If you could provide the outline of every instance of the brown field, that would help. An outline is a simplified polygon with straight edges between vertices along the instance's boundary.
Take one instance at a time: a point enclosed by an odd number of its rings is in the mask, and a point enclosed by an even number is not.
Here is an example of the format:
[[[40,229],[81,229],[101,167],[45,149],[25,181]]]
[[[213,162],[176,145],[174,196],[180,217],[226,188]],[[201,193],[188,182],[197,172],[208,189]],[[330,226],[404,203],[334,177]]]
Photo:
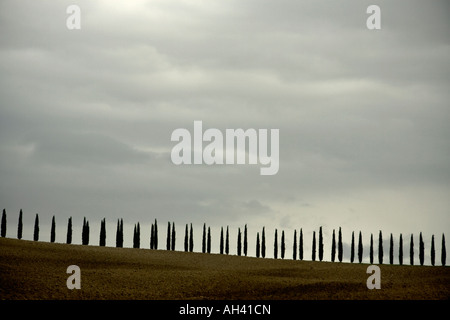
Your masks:
[[[213,254],[189,253],[158,250],[104,247],[60,244],[0,238],[0,299],[95,299],[169,300],[180,299],[222,299],[257,300],[278,299],[286,300],[309,299],[382,299],[394,300],[413,299],[438,300],[450,298],[450,269],[446,267],[381,265],[381,290],[369,290],[366,286],[368,264],[359,264],[263,259]],[[81,290],[69,290],[66,285],[68,265],[79,265],[81,272]]]

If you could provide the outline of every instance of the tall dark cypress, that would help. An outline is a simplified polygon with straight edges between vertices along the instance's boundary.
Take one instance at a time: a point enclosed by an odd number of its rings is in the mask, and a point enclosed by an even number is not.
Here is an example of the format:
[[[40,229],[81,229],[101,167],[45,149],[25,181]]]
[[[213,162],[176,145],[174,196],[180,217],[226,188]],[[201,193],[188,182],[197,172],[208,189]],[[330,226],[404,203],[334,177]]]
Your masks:
[[[37,212],[35,218],[34,230],[33,239],[34,241],[38,241],[39,239],[39,218]]]
[[[240,228],[238,228],[237,243],[237,255],[240,256],[241,256],[241,250],[242,246],[241,239],[241,232]]]
[[[224,252],[224,240],[223,227],[221,227],[220,242],[220,254],[223,254]]]
[[[351,246],[350,262],[352,263],[354,262],[355,250],[355,244],[354,235],[354,231],[352,231]]]
[[[419,241],[419,257],[420,265],[423,265],[424,263],[424,243],[423,241],[422,232],[420,232]]]
[[[206,226],[205,222],[203,226],[202,241],[202,253],[206,253]]]
[[[399,243],[399,264],[402,265],[403,265],[403,240],[402,235],[400,232]]]
[[[281,259],[284,259],[285,255],[285,235],[284,230],[282,230],[281,241]]]
[[[333,229],[332,237],[331,254],[331,261],[334,262],[335,262],[336,248],[335,234],[335,230]]]
[[[186,224],[185,231],[184,246],[184,251],[187,252],[189,251],[189,247],[188,244],[189,240],[187,239],[189,239],[188,234],[188,224]]]
[[[363,255],[363,251],[362,234],[360,230],[359,234],[358,247],[358,259],[359,263],[362,263]]]
[[[106,225],[105,218],[101,220],[100,236],[99,245],[101,246],[105,246],[106,244]]]
[[[23,228],[23,224],[22,209],[20,209],[18,224],[17,238],[20,239],[22,239]]]
[[[6,237],[7,223],[6,209],[3,209],[2,217],[1,222],[1,229],[0,234],[1,232],[1,237]]]
[[[189,243],[189,251],[192,252],[193,252],[194,246],[193,231],[193,227],[191,222],[190,226],[190,230]]]
[[[87,243],[86,244],[87,236],[87,225],[86,218],[85,216],[83,220],[82,233],[82,245],[86,245]]]
[[[259,258],[260,256],[260,241],[259,232],[257,232],[256,247],[256,257]]]
[[[140,224],[138,221],[137,226],[137,248],[140,248]]]
[[[315,261],[316,257],[316,238],[315,231],[313,231],[312,249],[312,261]]]
[[[154,249],[157,250],[158,248],[158,231],[157,220],[155,217],[154,228]]]
[[[247,251],[248,247],[247,249],[248,244],[247,231],[247,224],[245,224],[244,231],[243,249],[243,252],[246,257],[247,255]]]
[[[391,266],[394,262],[394,245],[393,236],[391,232],[390,239],[390,246],[389,255],[389,259]]]
[[[441,255],[441,262],[442,266],[445,266],[446,264],[446,254],[445,237],[443,233],[442,238]]]
[[[229,228],[228,225],[226,231],[225,246],[225,252],[228,256],[229,252]]]
[[[136,228],[136,224],[134,225],[133,236],[133,248],[137,248],[136,243],[136,238],[137,240],[136,233],[137,229]]]
[[[319,231],[319,251],[318,249],[319,257],[319,261],[322,261],[323,259],[323,241],[322,226],[320,226]]]
[[[86,245],[90,244],[89,243],[90,237],[90,230],[89,221],[87,221],[86,224]]]
[[[50,242],[53,243],[55,242],[56,234],[56,230],[55,217],[53,214],[51,225],[51,231],[50,238]]]
[[[176,223],[172,222],[172,227],[171,244],[171,250],[174,251],[175,251],[176,237],[175,224]]]
[[[123,224],[123,220],[121,217],[120,224],[120,246],[121,248],[123,247],[124,237]]]
[[[370,241],[370,253],[369,251],[370,259],[370,264],[373,264],[373,252],[374,254],[373,247],[373,234],[371,234]]]
[[[167,231],[166,248],[166,250],[171,250],[171,227],[170,222],[168,222]]]
[[[297,232],[298,231],[294,230],[293,247],[293,260],[296,260],[297,256]]]
[[[383,262],[383,246],[382,233],[380,229],[379,234],[379,241],[378,252],[379,264],[382,264]]]
[[[264,226],[262,230],[261,245],[261,257],[264,258],[265,258],[266,249],[265,240],[265,228]]]
[[[433,266],[435,265],[435,250],[434,235],[432,235],[431,244],[430,255],[432,267]]]
[[[410,245],[410,265],[414,265],[414,247],[413,234],[411,234]]]
[[[208,227],[207,238],[207,253],[211,253],[211,232],[210,227]]]
[[[302,260],[303,260],[303,237],[302,228],[300,229],[299,242],[299,259]]]
[[[72,242],[72,217],[69,217],[68,222],[67,233],[66,242],[67,244],[71,244]]]
[[[339,227],[338,242],[338,258],[339,262],[342,262],[343,256],[343,249],[342,236],[341,227]]]
[[[120,219],[117,220],[116,235],[116,247],[120,247]]]
[[[274,240],[274,259],[277,259],[278,253],[278,240],[277,229],[275,229]]]
[[[152,222],[151,226],[150,237],[150,249],[154,249],[154,225]]]

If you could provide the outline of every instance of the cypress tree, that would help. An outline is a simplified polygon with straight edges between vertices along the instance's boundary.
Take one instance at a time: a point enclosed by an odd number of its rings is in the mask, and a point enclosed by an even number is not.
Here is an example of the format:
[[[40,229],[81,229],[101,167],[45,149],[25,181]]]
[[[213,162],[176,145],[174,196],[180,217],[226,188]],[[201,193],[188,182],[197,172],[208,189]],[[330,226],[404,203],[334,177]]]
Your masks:
[[[101,220],[100,237],[99,245],[101,246],[105,246],[106,244],[106,225],[105,218]]]
[[[402,234],[400,234],[399,243],[399,264],[402,265],[403,265],[403,243]]]
[[[284,230],[282,230],[281,241],[281,259],[284,259],[285,255],[285,237]]]
[[[247,256],[247,248],[248,250],[247,245],[248,240],[247,237],[247,224],[245,224],[244,230],[244,234],[243,251],[244,255]]]
[[[202,253],[206,253],[206,226],[205,222],[203,226],[202,241]]]
[[[383,246],[382,233],[380,229],[379,234],[379,245],[378,252],[379,264],[382,264],[383,262]]]
[[[225,248],[225,252],[228,256],[229,252],[229,228],[227,225],[226,233]]]
[[[120,224],[120,247],[123,247],[124,236],[123,227],[123,220],[121,217]]]
[[[55,235],[56,230],[55,232],[56,227],[55,222],[55,217],[53,214],[51,225],[51,231],[50,238],[50,242],[53,243],[55,242],[56,234]]]
[[[166,246],[166,250],[171,250],[171,227],[170,222],[168,222],[167,233]]]
[[[362,263],[363,255],[363,251],[362,234],[360,230],[359,234],[358,247],[358,259],[359,263]]]
[[[320,226],[319,231],[319,261],[322,261],[323,259],[323,241],[322,226]]]
[[[18,224],[17,238],[20,239],[22,239],[23,226],[22,215],[22,209],[20,209]]]
[[[302,260],[303,260],[303,237],[302,228],[300,229],[299,242],[299,259]]]
[[[150,243],[150,249],[154,249],[154,225],[152,222],[151,227]]]
[[[140,224],[138,221],[137,226],[137,248],[140,248]]]
[[[431,263],[433,267],[435,264],[435,248],[434,239],[434,235],[432,235],[431,244],[431,248],[430,253]]]
[[[339,262],[342,262],[343,256],[343,249],[342,236],[341,227],[339,227],[338,242],[338,258]]]
[[[312,249],[312,261],[315,261],[316,257],[316,240],[315,231],[313,231]]]
[[[351,249],[351,251],[350,262],[353,263],[354,261],[355,250],[354,237],[354,231],[352,231]]]
[[[237,244],[237,255],[240,256],[241,256],[241,249],[242,245],[241,244],[241,232],[239,227],[238,229]]]
[[[446,254],[445,237],[443,233],[442,238],[441,255],[441,262],[442,266],[445,266],[446,264]]]
[[[1,237],[6,237],[7,224],[6,209],[3,209],[2,217],[1,222]]]
[[[414,247],[413,234],[411,234],[410,245],[410,265],[414,265]]]
[[[67,234],[66,241],[67,244],[71,244],[72,242],[72,218],[71,216],[68,220]]]
[[[223,227],[221,227],[220,242],[220,254],[223,254],[224,252],[224,240]]]
[[[257,232],[256,247],[256,257],[259,258],[260,256],[260,241],[259,232]]]
[[[266,247],[265,242],[265,228],[264,226],[262,230],[261,245],[261,254],[262,258],[265,258]]]
[[[136,224],[134,225],[133,238],[133,248],[137,248],[137,231]]]
[[[295,229],[294,231],[293,248],[293,260],[296,260],[297,256],[297,233]]]
[[[389,256],[389,260],[391,265],[393,264],[394,256],[394,247],[393,236],[391,232],[390,239],[390,245]]]
[[[189,250],[188,247],[189,249],[188,244],[189,240],[188,239],[188,224],[186,224],[185,231],[184,246],[185,253],[186,252],[190,251]]]
[[[373,264],[373,234],[371,234],[370,243],[370,264]]]
[[[176,237],[175,224],[176,223],[172,222],[172,233],[171,237],[172,235],[171,244],[171,250],[174,251],[175,251]]]
[[[193,252],[194,245],[193,232],[193,227],[191,222],[190,226],[190,230],[189,245],[189,251],[192,252]]]
[[[154,245],[154,249],[157,250],[158,248],[158,231],[157,220],[155,217],[154,230],[154,241],[153,239]]]
[[[278,242],[277,229],[275,229],[274,242],[274,259],[277,259],[278,253]]]
[[[423,241],[422,232],[420,232],[419,241],[419,257],[420,265],[423,265],[424,263],[424,243]]]
[[[331,261],[334,262],[335,262],[336,247],[335,236],[335,230],[333,229],[332,237],[331,254]]]
[[[210,227],[208,227],[207,240],[207,253],[211,253],[211,234]]]
[[[39,218],[37,212],[35,218],[34,230],[33,239],[34,241],[38,241],[39,239]]]

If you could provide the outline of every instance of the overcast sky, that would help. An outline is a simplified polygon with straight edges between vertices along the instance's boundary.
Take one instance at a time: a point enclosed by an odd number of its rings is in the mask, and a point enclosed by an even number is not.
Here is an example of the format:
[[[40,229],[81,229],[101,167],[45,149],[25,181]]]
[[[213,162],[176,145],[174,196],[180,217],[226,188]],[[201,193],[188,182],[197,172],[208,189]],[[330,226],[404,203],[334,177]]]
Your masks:
[[[308,246],[312,232],[323,226],[327,242],[333,229],[342,227],[345,242],[350,243],[351,231],[362,231],[365,242],[382,229],[384,237],[423,232],[426,243],[435,234],[439,251],[441,235],[450,231],[450,6],[447,1],[222,1],[24,1],[2,0],[0,7],[0,205],[8,211],[8,237],[15,237],[19,209],[24,211],[25,239],[31,239],[35,213],[40,213],[41,239],[48,242],[51,217],[55,214],[57,223],[57,241],[64,242],[68,216],[74,219],[74,242],[81,242],[81,226],[84,215],[91,222],[91,244],[97,244],[100,220],[106,216],[108,228],[107,245],[115,245],[115,223],[122,217],[126,226],[125,245],[131,245],[132,226],[139,221],[142,229],[141,243],[146,247],[151,222],[157,217],[163,240],[167,221],[175,221],[178,237],[177,249],[181,250],[185,224],[192,222],[195,228],[196,250],[200,250],[201,227],[204,222],[212,228],[214,247],[218,243],[220,227],[229,225],[233,240],[238,228],[248,223],[252,256],[256,234],[265,225],[270,244],[274,229],[285,230],[290,247],[293,230],[303,228]],[[203,120],[203,128],[280,129],[280,169],[275,176],[260,176],[260,165],[174,165],[170,158],[172,130],[185,127],[192,132],[194,120]],[[381,30],[367,30],[367,6],[375,3],[381,7]],[[81,30],[68,30],[66,7],[76,3],[81,9]],[[326,241],[325,254],[329,260],[329,245]]]

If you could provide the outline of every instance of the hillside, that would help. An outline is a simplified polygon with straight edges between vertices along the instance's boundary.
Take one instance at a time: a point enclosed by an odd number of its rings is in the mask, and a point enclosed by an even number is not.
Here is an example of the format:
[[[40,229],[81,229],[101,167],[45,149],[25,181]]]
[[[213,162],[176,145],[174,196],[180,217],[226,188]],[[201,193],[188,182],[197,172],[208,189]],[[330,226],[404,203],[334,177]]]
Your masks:
[[[381,290],[369,290],[366,286],[368,264],[359,264],[282,260],[158,250],[72,245],[0,238],[0,299],[162,299],[166,300],[181,299],[281,299],[285,300],[306,299],[450,299],[450,267],[381,265]],[[66,272],[68,265],[78,265],[81,270],[81,290],[69,290],[66,285],[66,281],[69,276]]]

